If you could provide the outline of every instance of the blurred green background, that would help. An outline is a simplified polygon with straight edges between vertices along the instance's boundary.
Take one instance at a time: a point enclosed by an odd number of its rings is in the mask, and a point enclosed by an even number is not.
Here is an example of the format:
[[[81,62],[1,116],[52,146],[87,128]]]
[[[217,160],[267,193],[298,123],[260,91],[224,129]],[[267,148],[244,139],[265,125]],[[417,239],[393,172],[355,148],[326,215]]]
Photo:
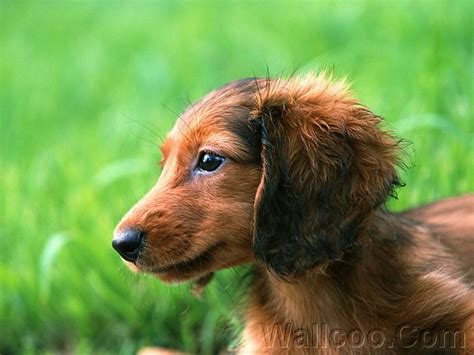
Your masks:
[[[120,218],[153,184],[159,175],[157,144],[187,104],[227,81],[250,76],[280,75],[329,68],[338,77],[347,76],[361,101],[386,119],[386,126],[413,143],[408,146],[409,171],[403,174],[407,186],[399,191],[399,200],[390,202],[391,209],[397,210],[443,197],[473,191],[473,6],[471,1],[375,2],[360,1],[346,2],[247,2],[55,1],[0,1],[1,220],[0,225],[0,354],[53,352],[84,353],[132,353],[142,346],[158,345],[208,354],[233,346],[241,328],[239,312],[246,286],[241,280],[246,270],[222,271],[205,291],[201,301],[190,296],[189,285],[169,287],[149,277],[131,274],[110,246],[113,228]]]

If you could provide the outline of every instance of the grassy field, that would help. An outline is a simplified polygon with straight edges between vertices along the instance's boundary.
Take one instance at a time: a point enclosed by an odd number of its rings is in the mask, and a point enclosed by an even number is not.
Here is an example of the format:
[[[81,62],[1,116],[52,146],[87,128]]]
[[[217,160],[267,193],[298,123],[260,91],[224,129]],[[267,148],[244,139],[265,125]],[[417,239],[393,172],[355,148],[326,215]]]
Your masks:
[[[110,246],[113,228],[124,212],[150,188],[159,175],[157,144],[189,101],[194,101],[213,88],[231,80],[256,75],[277,75],[329,68],[338,77],[347,76],[360,100],[386,119],[388,126],[410,142],[407,159],[411,168],[404,175],[407,186],[399,191],[399,200],[389,203],[394,211],[438,198],[474,191],[473,160],[473,6],[471,1],[377,2],[235,2],[59,1],[0,1],[0,139],[1,143],[0,224],[0,354],[53,352],[129,354],[144,346],[159,345],[209,354],[232,345],[240,329],[239,308],[245,287],[241,280],[246,270],[220,272],[199,301],[191,296],[188,285],[168,287],[151,278],[130,274]]]

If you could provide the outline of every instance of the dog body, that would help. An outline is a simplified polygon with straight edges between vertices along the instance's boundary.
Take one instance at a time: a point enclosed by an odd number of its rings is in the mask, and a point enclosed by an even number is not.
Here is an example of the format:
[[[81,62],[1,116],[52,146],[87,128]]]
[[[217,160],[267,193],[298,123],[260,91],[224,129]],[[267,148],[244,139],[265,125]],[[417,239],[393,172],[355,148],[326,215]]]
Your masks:
[[[113,245],[133,270],[152,273],[167,283],[194,280],[203,283],[213,271],[253,262],[255,267],[241,351],[245,353],[421,353],[474,351],[474,310],[473,273],[474,195],[447,200],[399,214],[390,214],[384,207],[385,201],[401,183],[395,170],[399,160],[399,141],[379,127],[381,120],[351,97],[343,83],[330,83],[322,76],[286,80],[244,79],[224,86],[190,107],[179,119],[162,147],[163,171],[155,187],[125,216],[116,229]]]

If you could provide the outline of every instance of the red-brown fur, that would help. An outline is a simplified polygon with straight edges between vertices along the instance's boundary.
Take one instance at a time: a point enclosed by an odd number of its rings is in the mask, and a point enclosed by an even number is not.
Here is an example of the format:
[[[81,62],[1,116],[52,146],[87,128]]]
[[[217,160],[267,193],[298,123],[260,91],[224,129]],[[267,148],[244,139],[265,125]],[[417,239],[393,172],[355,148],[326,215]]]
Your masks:
[[[163,172],[157,184],[123,219],[117,227],[116,234],[131,226],[146,232],[145,244],[135,263],[128,263],[132,269],[152,273],[164,281],[207,280],[208,273],[246,263],[255,264],[241,353],[435,353],[474,352],[474,310],[473,273],[474,195],[446,200],[399,214],[388,213],[383,204],[400,184],[396,170],[399,160],[399,141],[379,127],[382,120],[353,99],[342,82],[331,83],[322,76],[310,76],[285,80],[248,79],[232,83],[208,95],[182,114],[163,146]],[[328,342],[327,334],[317,335],[301,345],[297,335],[305,334],[315,323],[347,332],[355,328],[365,335],[376,329],[386,338],[384,345],[378,348],[366,343],[359,347],[349,345],[321,347]],[[439,345],[428,347],[418,341],[411,349],[405,346],[415,341],[421,330],[431,334],[446,330],[460,331],[462,339],[455,344],[455,349]],[[225,164],[211,174],[195,174],[196,161],[201,150],[209,150],[226,158]],[[291,330],[301,330],[286,344],[268,344],[268,333],[274,325]],[[417,331],[398,334],[397,329],[405,323]]]

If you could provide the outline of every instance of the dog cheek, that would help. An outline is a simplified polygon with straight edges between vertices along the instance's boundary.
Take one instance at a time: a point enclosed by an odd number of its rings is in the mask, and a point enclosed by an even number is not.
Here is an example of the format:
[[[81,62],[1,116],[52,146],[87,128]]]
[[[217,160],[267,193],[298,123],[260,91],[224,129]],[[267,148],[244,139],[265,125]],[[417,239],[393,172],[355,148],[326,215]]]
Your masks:
[[[222,241],[240,253],[250,254],[253,235],[253,203],[237,202],[234,201],[229,203],[232,207],[225,210],[220,210],[214,211],[212,220],[216,221],[214,223],[210,220],[208,226],[202,228],[211,231],[211,235],[213,235],[213,239]]]

